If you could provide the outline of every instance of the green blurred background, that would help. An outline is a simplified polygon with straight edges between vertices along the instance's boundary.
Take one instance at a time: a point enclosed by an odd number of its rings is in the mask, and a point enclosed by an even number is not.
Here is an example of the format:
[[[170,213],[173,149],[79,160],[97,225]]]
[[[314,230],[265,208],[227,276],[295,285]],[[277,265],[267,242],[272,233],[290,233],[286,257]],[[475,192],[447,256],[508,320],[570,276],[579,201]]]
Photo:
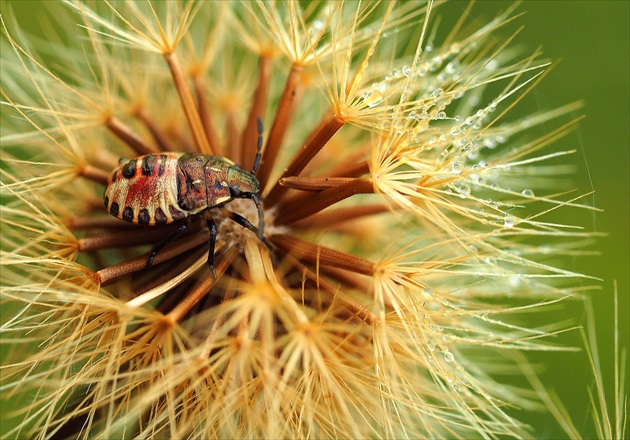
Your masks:
[[[595,190],[595,194],[584,201],[605,211],[596,214],[566,210],[566,222],[584,224],[588,230],[608,233],[593,246],[601,255],[576,259],[571,269],[601,278],[602,289],[592,294],[597,325],[598,345],[609,399],[607,404],[613,405],[612,373],[613,369],[613,281],[617,281],[620,309],[620,338],[622,346],[628,347],[629,295],[629,119],[629,53],[630,1],[524,1],[516,11],[526,13],[505,29],[506,36],[520,25],[525,25],[515,42],[527,45],[529,52],[541,45],[546,58],[559,61],[551,72],[516,111],[524,114],[580,100],[584,100],[584,109],[573,116],[586,115],[579,128],[560,141],[558,148],[577,149],[578,153],[568,158],[579,167],[575,182],[582,193]],[[587,437],[594,437],[586,388],[593,385],[593,378],[583,352],[536,355],[536,359],[545,363],[545,383],[552,383],[566,405],[578,428]],[[37,13],[45,2],[3,2],[2,10],[10,3],[19,21],[26,30],[37,33],[39,27]],[[478,1],[471,13],[480,22],[507,8],[512,2]],[[543,438],[563,437],[562,433],[549,417],[527,418]],[[439,11],[463,11],[468,3],[455,1]],[[575,320],[584,322],[583,312],[577,306]],[[575,331],[569,340],[577,346],[581,342]],[[550,130],[558,125],[539,128]]]
[[[622,347],[628,347],[629,297],[629,177],[630,123],[629,56],[630,1],[526,1],[517,9],[527,13],[517,21],[526,26],[517,39],[533,48],[540,44],[546,57],[559,61],[553,70],[534,91],[525,106],[547,108],[579,100],[584,100],[583,114],[587,116],[579,125],[579,129],[558,143],[566,148],[575,148],[579,152],[572,158],[580,168],[575,181],[581,193],[595,190],[594,196],[587,201],[605,212],[585,215],[567,209],[565,214],[580,214],[580,223],[592,230],[609,234],[599,239],[594,247],[602,255],[575,259],[573,270],[602,278],[602,290],[592,292],[597,327],[598,345],[608,397],[608,405],[613,405],[613,337],[614,333],[613,306],[614,283],[616,279],[619,297],[620,339]],[[548,360],[548,376],[568,408],[579,431],[587,437],[594,437],[585,388],[594,384],[583,352],[574,354],[564,353],[539,357]],[[492,16],[501,2],[480,1],[475,8],[480,14]],[[560,435],[556,428],[538,430],[552,437]]]

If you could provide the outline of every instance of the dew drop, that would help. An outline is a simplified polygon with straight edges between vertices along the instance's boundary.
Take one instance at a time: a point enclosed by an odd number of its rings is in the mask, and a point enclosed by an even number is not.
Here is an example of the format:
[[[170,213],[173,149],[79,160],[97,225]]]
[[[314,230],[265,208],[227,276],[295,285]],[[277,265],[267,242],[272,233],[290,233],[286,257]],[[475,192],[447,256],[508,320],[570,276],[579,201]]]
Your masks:
[[[510,215],[506,215],[504,218],[504,227],[509,229],[510,228],[514,227],[516,221],[514,216]]]
[[[457,188],[460,198],[465,199],[471,194],[471,189],[469,186],[465,185],[462,185]]]
[[[432,95],[435,99],[436,98],[440,97],[443,93],[444,92],[443,89],[439,88],[436,88],[432,93]]]
[[[449,74],[451,75],[457,72],[459,68],[459,64],[457,60],[451,60],[446,66],[445,71]]]
[[[437,113],[439,114],[437,115],[438,119],[442,120],[446,119],[447,116],[446,113],[447,112],[441,111]]]
[[[522,191],[522,195],[525,197],[531,198],[535,195],[533,190],[529,189],[525,189]]]
[[[404,77],[409,77],[411,75],[412,71],[412,70],[410,66],[403,66],[401,70],[402,70],[402,73],[406,76]]]
[[[364,95],[364,99],[363,100],[364,104],[371,108],[374,107],[383,101],[383,96],[381,92],[377,90],[372,90],[370,91]]]
[[[450,351],[446,351],[444,354],[444,359],[445,361],[450,363],[451,362],[454,360],[454,356]]]
[[[320,30],[324,29],[324,23],[323,21],[318,19],[319,20],[315,20],[312,25],[313,29],[317,31],[322,31]]]
[[[464,169],[464,165],[460,162],[455,162],[452,164],[451,173],[455,175],[461,175]]]
[[[485,147],[489,148],[487,149],[492,149],[496,148],[497,144],[497,143],[494,139],[490,138],[485,138],[483,141]]]

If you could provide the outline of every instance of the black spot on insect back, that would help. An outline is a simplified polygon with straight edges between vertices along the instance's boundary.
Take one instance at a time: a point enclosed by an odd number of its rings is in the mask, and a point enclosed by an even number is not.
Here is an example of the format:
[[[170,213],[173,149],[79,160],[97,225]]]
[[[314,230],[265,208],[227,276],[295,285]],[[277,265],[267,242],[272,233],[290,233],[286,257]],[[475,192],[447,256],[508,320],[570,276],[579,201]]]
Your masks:
[[[119,212],[119,206],[117,202],[113,202],[110,208],[110,213],[115,216],[117,217]]]
[[[104,205],[107,210],[109,206],[109,199],[106,195],[105,197],[104,200]]]
[[[150,217],[148,212],[147,209],[142,209],[139,211],[138,218],[138,223],[146,225],[147,224],[150,222]]]
[[[162,207],[158,207],[155,211],[155,220],[156,224],[161,224],[166,223],[167,219],[167,218],[164,212],[161,208]]]
[[[122,218],[127,221],[132,221],[134,215],[132,207],[126,206],[123,211]]]
[[[131,160],[123,166],[122,173],[123,177],[129,179],[134,177],[136,173],[136,163],[137,163],[136,159],[132,159],[134,160]]]
[[[162,175],[164,173],[167,157],[165,154],[161,154],[160,157],[160,163],[158,171],[158,175]]]
[[[142,160],[141,168],[143,176],[148,176],[152,175],[157,163],[157,157],[154,155],[146,155]]]

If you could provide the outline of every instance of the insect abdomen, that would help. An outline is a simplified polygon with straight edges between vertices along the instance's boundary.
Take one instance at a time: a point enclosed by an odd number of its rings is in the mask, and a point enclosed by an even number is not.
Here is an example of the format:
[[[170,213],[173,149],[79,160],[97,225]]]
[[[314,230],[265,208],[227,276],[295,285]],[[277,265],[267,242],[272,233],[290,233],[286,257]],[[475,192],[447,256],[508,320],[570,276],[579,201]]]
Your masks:
[[[178,206],[177,187],[177,171],[178,161],[183,153],[163,153],[144,155],[131,160],[115,169],[110,175],[104,198],[105,207],[111,214],[120,219],[134,223],[146,225],[158,225],[167,224],[185,217],[189,214]]]

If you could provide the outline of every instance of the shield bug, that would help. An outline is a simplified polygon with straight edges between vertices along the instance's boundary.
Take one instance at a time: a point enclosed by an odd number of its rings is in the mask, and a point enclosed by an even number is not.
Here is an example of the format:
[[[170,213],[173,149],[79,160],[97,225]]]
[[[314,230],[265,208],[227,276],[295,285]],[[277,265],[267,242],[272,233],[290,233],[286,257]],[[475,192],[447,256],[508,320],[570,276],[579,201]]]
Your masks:
[[[271,250],[270,242],[264,237],[264,219],[260,195],[260,185],[255,175],[260,164],[262,143],[262,124],[259,118],[258,123],[259,133],[257,151],[252,172],[246,171],[225,157],[213,155],[167,152],[159,154],[149,154],[129,160],[121,159],[118,167],[110,174],[104,196],[105,207],[112,215],[120,219],[141,225],[156,226],[169,224],[181,220],[179,227],[163,242],[154,248],[147,262],[147,267],[151,266],[155,257],[160,250],[183,234],[193,218],[203,215],[206,220],[210,233],[208,263],[214,275],[214,254],[217,232],[216,224],[208,211],[221,207],[235,199],[251,199],[256,205],[259,218],[258,229],[244,217],[234,212],[226,212],[230,219],[257,234],[258,238]]]

